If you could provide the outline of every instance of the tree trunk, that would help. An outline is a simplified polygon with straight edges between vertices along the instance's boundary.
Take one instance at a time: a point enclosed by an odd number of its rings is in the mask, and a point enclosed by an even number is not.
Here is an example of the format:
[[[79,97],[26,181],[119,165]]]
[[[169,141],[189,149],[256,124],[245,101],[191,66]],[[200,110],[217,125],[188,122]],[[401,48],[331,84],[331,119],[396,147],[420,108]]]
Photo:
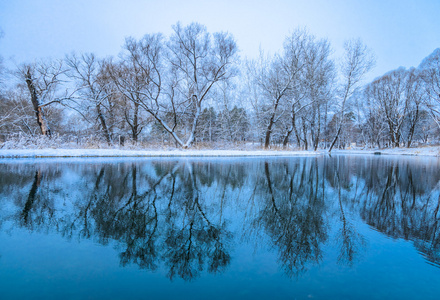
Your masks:
[[[25,75],[25,78],[27,86],[31,96],[31,101],[36,115],[37,121],[37,123],[40,129],[42,135],[50,136],[51,134],[50,128],[45,117],[43,108],[40,105],[37,93],[37,90],[33,81],[32,76],[29,69]]]
[[[344,121],[345,115],[344,117],[345,111],[345,107],[346,101],[348,98],[349,93],[351,85],[351,78],[349,78],[347,86],[345,89],[344,97],[343,98],[342,105],[340,113],[340,117],[338,129],[336,134],[332,142],[328,151],[329,152],[331,152],[335,144],[338,139],[343,127]]]
[[[305,126],[305,122],[303,119],[303,132],[304,140],[303,138],[304,146],[304,150],[306,150],[307,152],[308,148],[307,132],[306,124]]]
[[[342,126],[339,126],[338,128],[337,135],[336,133],[335,137],[332,142],[328,151],[328,152],[332,152],[331,151],[339,137],[341,130]]]
[[[264,148],[267,149],[269,148],[271,135],[272,131],[272,128],[275,123],[275,117],[280,100],[282,96],[282,93],[280,93],[280,95],[276,97],[274,106],[273,108],[271,117],[266,132],[265,140],[265,144]]]
[[[99,118],[102,129],[103,132],[107,142],[110,147],[111,144],[111,140],[109,131],[104,117],[102,113],[102,111],[100,106],[99,104],[95,107],[97,108],[98,118]]]
[[[324,136],[325,134],[324,141],[324,147],[326,150],[328,141],[327,122],[328,109],[328,105],[326,102],[325,106],[325,110],[324,125]]]
[[[287,131],[283,141],[283,148],[286,148],[289,138],[292,132],[293,131],[295,130],[298,146],[300,146],[300,140],[297,133],[296,126],[296,114],[293,110],[293,108],[292,107],[291,119],[291,123],[290,127]]]
[[[414,118],[410,128],[409,136],[408,137],[407,147],[410,148],[412,141],[415,130],[415,128],[419,118],[419,110],[417,106]]]
[[[318,129],[317,130],[318,132],[316,134],[314,144],[314,151],[317,151],[318,145],[319,147],[320,133],[321,133],[320,130],[320,125],[318,125]]]
[[[289,138],[290,135],[293,130],[293,127],[291,127],[286,133],[286,134],[283,140],[283,148],[287,148],[287,146]]]
[[[264,148],[267,149],[269,148],[270,143],[270,139],[272,131],[272,129],[274,122],[274,115],[272,115],[270,119],[269,124],[266,131],[265,140]]]
[[[132,132],[132,137],[134,142],[137,143],[138,139],[138,136],[140,132],[139,129],[139,122],[138,118],[139,110],[139,104],[135,102],[134,105],[135,109],[134,110],[134,114]]]
[[[318,105],[318,121],[317,119],[318,126],[316,135],[314,145],[314,151],[317,151],[318,145],[319,147],[319,142],[321,135],[321,120],[320,108]]]
[[[193,95],[193,101],[195,101],[196,105],[196,111],[193,122],[191,130],[190,135],[187,141],[183,146],[183,148],[187,149],[188,148],[191,146],[194,141],[197,127],[198,122],[201,112],[201,105],[197,96]],[[175,137],[175,135],[172,136]]]
[[[296,117],[295,115],[293,116],[295,119],[292,120],[293,127],[295,135],[297,142],[298,148],[301,148],[301,142],[300,133],[299,133],[297,128],[296,125],[296,121],[295,121]]]

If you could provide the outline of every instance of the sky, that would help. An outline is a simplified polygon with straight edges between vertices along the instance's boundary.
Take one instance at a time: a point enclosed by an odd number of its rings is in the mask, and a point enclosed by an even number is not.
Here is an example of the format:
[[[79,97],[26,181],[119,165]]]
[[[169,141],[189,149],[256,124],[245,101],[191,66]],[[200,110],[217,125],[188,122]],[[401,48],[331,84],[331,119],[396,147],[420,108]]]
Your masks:
[[[440,46],[440,0],[272,0],[268,1],[256,0],[219,0],[215,1],[177,0],[101,0],[0,0],[0,27],[4,34],[0,41],[0,53],[7,67],[12,68],[21,63],[46,58],[61,58],[70,53],[92,52],[101,57],[117,56],[127,36],[139,38],[148,33],[162,32],[166,35],[172,34],[172,26],[179,21],[184,25],[194,22],[198,22],[206,26],[209,32],[228,31],[235,37],[242,58],[256,58],[260,48],[269,53],[274,53],[281,50],[285,38],[298,27],[306,27],[310,33],[319,38],[326,38],[331,42],[334,58],[342,56],[344,40],[358,37],[374,52],[376,59],[376,66],[367,77],[368,81],[400,66],[407,68],[419,65],[422,60]]]

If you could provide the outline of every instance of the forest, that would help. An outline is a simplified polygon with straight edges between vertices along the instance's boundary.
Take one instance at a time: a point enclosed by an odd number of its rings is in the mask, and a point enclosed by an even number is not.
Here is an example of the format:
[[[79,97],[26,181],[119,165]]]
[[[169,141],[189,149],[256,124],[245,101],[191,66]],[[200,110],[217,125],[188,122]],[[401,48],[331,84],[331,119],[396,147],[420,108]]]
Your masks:
[[[244,148],[326,150],[360,147],[365,148],[409,147],[438,144],[440,131],[440,48],[435,50],[416,67],[392,70],[370,82],[364,80],[375,64],[374,52],[358,38],[345,41],[343,57],[335,58],[331,43],[326,39],[317,37],[304,28],[297,29],[287,36],[279,52],[270,55],[261,50],[258,59],[241,58],[237,42],[230,32],[209,32],[203,24],[195,23],[184,26],[179,22],[172,27],[173,33],[169,36],[160,33],[148,34],[139,39],[127,37],[117,57],[98,57],[92,53],[71,53],[60,59],[48,58],[17,65],[15,69],[7,69],[0,59],[0,147],[22,147],[35,146],[112,148],[117,147],[148,148],[184,148],[231,149]]]

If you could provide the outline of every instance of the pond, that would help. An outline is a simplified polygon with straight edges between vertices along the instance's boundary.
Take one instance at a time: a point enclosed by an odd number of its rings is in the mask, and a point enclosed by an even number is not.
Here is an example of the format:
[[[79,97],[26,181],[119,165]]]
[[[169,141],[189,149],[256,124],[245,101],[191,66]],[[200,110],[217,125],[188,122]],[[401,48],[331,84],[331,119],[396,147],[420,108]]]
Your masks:
[[[438,299],[440,290],[440,160],[433,158],[416,158],[365,156],[361,155],[275,158],[239,158],[11,159],[0,160],[0,288],[2,299],[72,299],[94,298],[122,299]]]

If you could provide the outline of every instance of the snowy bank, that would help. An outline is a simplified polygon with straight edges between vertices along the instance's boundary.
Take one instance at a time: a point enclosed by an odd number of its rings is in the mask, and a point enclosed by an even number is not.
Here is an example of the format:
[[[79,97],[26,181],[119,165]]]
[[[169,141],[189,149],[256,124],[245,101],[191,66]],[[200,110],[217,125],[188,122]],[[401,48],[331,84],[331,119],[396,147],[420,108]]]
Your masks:
[[[319,155],[323,152],[305,151],[272,151],[254,150],[250,151],[238,150],[131,150],[109,149],[6,149],[4,150],[0,150],[0,158],[29,158],[52,157],[229,157],[252,156],[312,156]]]
[[[315,156],[327,154],[328,152],[324,150],[318,151],[292,151],[264,150],[197,150],[193,149],[189,150],[132,150],[110,149],[0,149],[0,158],[37,158],[60,157],[245,157],[258,157],[281,156],[285,157],[294,156]],[[434,147],[412,148],[400,148],[380,150],[333,150],[331,155],[372,155],[376,154],[387,155],[433,156],[436,157],[440,156],[440,147]]]
[[[398,148],[386,149],[364,150],[359,149],[357,150],[333,150],[331,154],[359,154],[363,155],[368,154],[393,155],[398,155],[421,156],[432,156],[436,157],[440,156],[440,146],[429,146],[431,147],[409,148]]]

